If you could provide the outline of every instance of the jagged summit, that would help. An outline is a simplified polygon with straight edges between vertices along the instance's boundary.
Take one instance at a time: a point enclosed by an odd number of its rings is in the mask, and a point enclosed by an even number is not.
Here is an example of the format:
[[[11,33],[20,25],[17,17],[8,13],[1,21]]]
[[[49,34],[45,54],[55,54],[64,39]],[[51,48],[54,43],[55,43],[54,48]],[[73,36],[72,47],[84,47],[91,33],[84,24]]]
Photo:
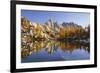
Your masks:
[[[70,23],[66,22],[68,23],[64,22],[63,21],[62,26],[66,27],[70,27],[68,26],[73,27],[81,27],[79,28],[83,27],[79,25],[74,23],[75,22],[68,22]]]

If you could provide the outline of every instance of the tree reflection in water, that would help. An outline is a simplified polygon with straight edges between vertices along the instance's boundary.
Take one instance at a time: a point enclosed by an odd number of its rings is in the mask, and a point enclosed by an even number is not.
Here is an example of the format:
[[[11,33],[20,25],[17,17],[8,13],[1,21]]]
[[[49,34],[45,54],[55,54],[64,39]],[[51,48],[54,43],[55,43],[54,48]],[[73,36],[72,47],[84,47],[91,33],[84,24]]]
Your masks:
[[[77,42],[72,42],[66,41],[68,42],[55,41],[51,41],[47,40],[49,41],[35,41],[29,44],[25,45],[24,46],[21,51],[21,55],[22,61],[22,63],[24,59],[28,59],[26,58],[32,55],[33,54],[37,54],[35,53],[39,54],[40,52],[40,55],[42,51],[46,51],[44,52],[48,55],[53,55],[53,54],[59,52],[57,51],[62,51],[62,53],[70,53],[70,54],[77,50],[81,50],[81,49],[88,53],[89,55],[90,51],[89,43],[87,44],[83,43],[85,44]],[[52,56],[51,57],[49,56],[47,57],[51,58],[50,62],[51,60],[52,62]],[[45,61],[44,59],[43,61]],[[48,61],[50,60],[46,60]],[[60,53],[61,55],[61,52]]]

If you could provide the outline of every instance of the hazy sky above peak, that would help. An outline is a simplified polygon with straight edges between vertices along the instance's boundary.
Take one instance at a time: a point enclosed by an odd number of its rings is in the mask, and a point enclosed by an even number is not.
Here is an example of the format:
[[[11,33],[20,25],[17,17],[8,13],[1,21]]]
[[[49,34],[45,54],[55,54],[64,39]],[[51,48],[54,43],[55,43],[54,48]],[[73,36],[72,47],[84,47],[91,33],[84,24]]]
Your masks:
[[[50,19],[51,19],[59,24],[63,23],[64,22],[73,22],[79,25],[84,26],[88,26],[86,25],[90,24],[90,14],[89,13],[77,12],[63,12],[49,11],[43,11],[29,10],[21,10],[21,16],[23,16],[29,20],[33,22],[36,22],[44,24],[46,22]]]

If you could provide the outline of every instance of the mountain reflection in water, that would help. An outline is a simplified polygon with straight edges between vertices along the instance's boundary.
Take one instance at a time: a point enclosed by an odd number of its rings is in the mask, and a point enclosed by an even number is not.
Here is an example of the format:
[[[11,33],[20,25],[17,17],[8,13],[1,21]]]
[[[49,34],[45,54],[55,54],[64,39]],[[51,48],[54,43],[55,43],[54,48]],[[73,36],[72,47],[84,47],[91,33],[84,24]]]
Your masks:
[[[36,41],[30,44],[32,46],[26,49],[25,48],[21,50],[21,61],[22,63],[33,62],[40,62],[55,61],[60,61],[75,60],[86,60],[90,58],[90,49],[89,44],[84,44],[77,42],[78,43],[74,42],[68,42],[54,41]]]

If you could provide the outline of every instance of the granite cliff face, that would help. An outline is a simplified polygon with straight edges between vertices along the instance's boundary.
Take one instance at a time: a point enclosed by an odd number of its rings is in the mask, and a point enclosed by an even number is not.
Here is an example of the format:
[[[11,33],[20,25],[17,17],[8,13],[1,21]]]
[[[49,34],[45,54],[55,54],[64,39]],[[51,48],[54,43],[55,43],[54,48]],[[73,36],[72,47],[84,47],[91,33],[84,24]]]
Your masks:
[[[89,37],[89,26],[84,28],[83,27],[72,22],[68,23],[64,22],[61,24],[57,24],[59,23],[55,22],[52,20],[51,19],[49,20],[44,24],[32,22],[27,19],[23,17],[21,19],[21,28],[22,36],[27,35],[31,35],[31,37],[33,37],[35,39],[41,38],[44,39],[51,39],[62,38],[77,37],[77,38],[80,37],[84,36],[85,37]]]

